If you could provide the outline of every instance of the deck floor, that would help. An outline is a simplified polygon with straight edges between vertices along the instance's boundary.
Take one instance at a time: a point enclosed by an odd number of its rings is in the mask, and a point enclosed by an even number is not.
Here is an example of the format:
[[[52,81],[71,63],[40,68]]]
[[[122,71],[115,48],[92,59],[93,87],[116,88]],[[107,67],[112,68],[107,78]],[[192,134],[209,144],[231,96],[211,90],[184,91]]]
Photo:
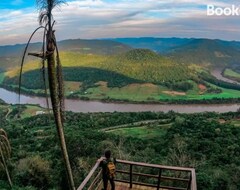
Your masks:
[[[152,190],[156,190],[156,188],[149,187],[137,185],[132,185],[134,186],[130,189],[129,186],[129,184],[125,183],[116,182],[115,185],[116,183],[116,190]],[[109,190],[111,190],[110,187]]]

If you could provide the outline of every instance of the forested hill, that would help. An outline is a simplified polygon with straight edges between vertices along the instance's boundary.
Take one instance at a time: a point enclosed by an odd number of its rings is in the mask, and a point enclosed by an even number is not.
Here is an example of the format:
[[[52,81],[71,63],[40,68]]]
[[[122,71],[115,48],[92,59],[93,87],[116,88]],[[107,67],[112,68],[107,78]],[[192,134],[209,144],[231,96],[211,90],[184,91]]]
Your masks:
[[[205,39],[183,38],[126,38],[82,40],[84,39],[74,39],[64,40],[57,43],[61,52],[78,53],[84,54],[105,55],[111,55],[122,54],[132,49],[148,49],[159,54],[169,57],[178,63],[215,65],[222,64],[234,64],[239,63],[240,57],[240,42],[234,41],[229,41]],[[0,70],[4,71],[12,67],[18,66],[20,62],[23,51],[26,44],[16,44],[18,45],[0,46]],[[41,49],[41,43],[32,43],[29,47],[29,51],[34,52],[39,52]],[[31,57],[27,56],[27,59],[32,59]]]
[[[214,65],[225,64],[232,64],[239,63],[240,57],[240,49],[238,46],[239,44],[235,42],[229,42],[217,40],[201,39],[195,39],[190,42],[180,47],[177,47],[171,50],[167,55],[171,57],[175,60],[183,63],[204,64],[210,64]]]
[[[188,69],[187,67],[180,64],[176,64],[171,60],[165,57],[158,55],[158,54],[146,49],[135,49],[109,58],[106,62],[104,69],[117,72],[133,78],[145,81],[158,83],[165,81],[174,81],[185,80],[189,78]]]
[[[89,40],[75,39],[73,40],[66,40],[58,42],[58,46],[60,51],[69,52],[73,53],[72,52],[84,54],[110,55],[112,55],[122,53],[130,50],[132,48],[127,45],[125,45],[121,43],[109,40]],[[26,45],[27,44],[18,44],[16,45],[0,46],[0,71],[4,71],[10,68],[17,66],[19,66],[24,49]],[[41,51],[41,48],[42,44],[40,43],[32,43],[29,47],[29,51],[32,52],[37,52]],[[29,56],[26,56],[28,60],[33,58]]]
[[[137,49],[140,48],[147,48],[159,53],[165,53],[169,51],[174,48],[179,47],[188,43],[193,39],[181,38],[161,38],[145,37],[141,37],[139,38],[120,38],[110,39],[124,44],[125,44]]]
[[[68,39],[70,40],[65,40],[58,42],[58,46],[60,51],[67,51],[83,53],[88,53],[97,54],[108,55],[120,53],[125,52],[131,49],[130,46],[122,44],[122,43],[109,40],[95,40],[75,39]],[[19,56],[21,56],[26,45],[27,44],[18,44],[14,45],[0,46],[0,57]],[[31,51],[40,51],[41,49],[42,44],[39,42],[35,43],[31,43],[29,47],[30,50],[31,48]]]

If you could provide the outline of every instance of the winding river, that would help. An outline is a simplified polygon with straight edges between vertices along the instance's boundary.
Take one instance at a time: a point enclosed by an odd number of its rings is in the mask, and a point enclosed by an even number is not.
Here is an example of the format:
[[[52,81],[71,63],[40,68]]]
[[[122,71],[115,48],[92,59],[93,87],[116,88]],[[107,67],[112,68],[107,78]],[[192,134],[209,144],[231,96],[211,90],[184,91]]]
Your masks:
[[[122,112],[131,112],[152,111],[156,111],[154,112],[160,111],[167,112],[172,110],[176,112],[183,113],[196,113],[208,111],[213,111],[221,113],[232,111],[236,111],[240,106],[240,104],[212,104],[204,105],[206,104],[180,105],[172,105],[150,104],[142,104],[120,103],[107,103],[96,101],[86,101],[71,99],[65,99],[65,109],[69,111],[86,113],[89,112],[115,112],[113,111]],[[7,104],[18,104],[18,95],[14,92],[12,92],[2,88],[0,88],[0,99],[4,100]],[[21,95],[20,104],[37,104],[43,107],[46,107],[46,99],[42,97],[31,96]]]
[[[223,76],[222,73],[223,72],[221,68],[217,68],[219,69],[215,69],[211,71],[211,74],[218,79],[226,82],[240,85],[240,83],[236,81],[229,79]]]

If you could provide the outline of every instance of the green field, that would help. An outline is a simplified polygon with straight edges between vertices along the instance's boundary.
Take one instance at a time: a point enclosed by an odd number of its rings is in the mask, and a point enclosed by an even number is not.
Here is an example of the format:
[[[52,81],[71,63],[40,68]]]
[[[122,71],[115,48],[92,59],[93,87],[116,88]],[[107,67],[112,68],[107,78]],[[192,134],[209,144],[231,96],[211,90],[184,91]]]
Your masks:
[[[85,94],[75,93],[79,97],[87,97],[91,99],[98,99],[96,100],[106,99],[125,100],[134,101],[138,102],[143,101],[149,102],[154,101],[177,100],[201,100],[206,99],[221,98],[225,99],[230,98],[240,98],[240,94],[238,90],[236,90],[221,88],[211,84],[212,87],[221,89],[223,91],[220,93],[210,93],[206,92],[200,95],[200,91],[196,84],[193,84],[193,89],[186,92],[177,91],[173,91],[163,86],[159,85],[147,84],[149,83],[141,84],[132,84],[125,86],[121,88],[109,88],[103,83],[99,86],[87,89]]]
[[[228,68],[229,69],[225,69],[224,72],[224,76],[227,77],[235,79],[240,81],[240,73],[238,73],[234,71],[233,70]]]
[[[47,113],[47,111],[46,109],[36,105],[22,105],[19,107],[15,105],[10,105],[0,104],[0,114],[2,114],[2,118],[3,117],[7,120],[17,118],[17,114],[19,114],[21,115],[21,119],[28,118],[34,116],[35,116],[37,111],[42,111],[46,113]],[[18,111],[19,109],[20,107],[20,112]]]
[[[238,119],[239,120],[235,119],[237,120],[232,120],[230,123],[235,126],[238,127],[240,127],[240,120]]]
[[[144,126],[140,126],[136,127],[136,126],[133,127],[116,129],[107,131],[107,132],[112,133],[113,133],[116,135],[128,137],[132,137],[144,139],[150,139],[159,138],[163,137],[166,133],[168,128],[172,127],[171,126],[171,124],[166,124],[162,125],[150,124],[152,125]]]

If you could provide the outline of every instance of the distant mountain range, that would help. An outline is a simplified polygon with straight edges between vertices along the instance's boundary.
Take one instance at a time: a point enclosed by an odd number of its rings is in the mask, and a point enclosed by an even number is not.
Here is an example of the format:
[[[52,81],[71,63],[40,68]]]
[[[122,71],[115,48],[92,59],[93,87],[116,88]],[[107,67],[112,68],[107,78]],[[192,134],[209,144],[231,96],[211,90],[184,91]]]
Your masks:
[[[190,38],[192,39],[184,38],[152,38],[123,38],[111,39],[125,44],[130,46],[134,48],[147,48],[151,50],[166,56],[173,58],[175,61],[183,63],[204,64],[204,63],[209,64],[239,64],[240,56],[240,42],[234,41],[229,41],[206,39],[200,39]]]
[[[127,45],[117,42],[109,40],[94,40],[72,39],[68,39],[70,40],[65,40],[58,42],[58,46],[61,52],[62,51],[67,51],[85,53],[99,54],[108,55],[120,53],[130,50],[132,48]],[[26,45],[27,44],[15,44],[17,45],[12,45],[0,46],[0,57],[21,56]],[[40,51],[42,46],[43,45],[39,42],[35,43],[31,43],[29,47],[30,51]]]
[[[58,42],[59,49],[63,52],[72,52],[84,54],[111,55],[121,54],[129,51],[136,48],[139,49],[148,49],[167,57],[172,59],[174,62],[188,64],[205,64],[209,65],[224,64],[239,64],[240,56],[240,42],[234,41],[229,41],[205,39],[183,38],[158,38],[144,37],[142,38],[123,38],[90,40],[74,39],[66,40]],[[3,71],[13,67],[19,65],[24,48],[26,44],[18,44],[16,45],[0,46],[0,71],[3,70]],[[41,43],[34,43],[29,46],[29,51],[33,52],[37,52],[41,50]],[[149,56],[149,52],[144,52],[148,53]]]

